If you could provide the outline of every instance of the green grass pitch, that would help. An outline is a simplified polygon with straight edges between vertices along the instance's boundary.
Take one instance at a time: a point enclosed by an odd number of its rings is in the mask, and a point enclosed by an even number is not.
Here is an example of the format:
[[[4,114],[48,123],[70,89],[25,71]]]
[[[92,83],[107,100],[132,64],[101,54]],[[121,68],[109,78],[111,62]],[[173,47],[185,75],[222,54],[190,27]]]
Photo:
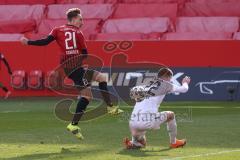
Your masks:
[[[85,138],[83,141],[76,140],[74,136],[66,131],[67,122],[60,121],[54,116],[53,112],[54,104],[59,100],[46,98],[33,98],[29,99],[12,99],[5,101],[1,100],[0,105],[0,159],[13,160],[76,160],[80,159],[87,160],[125,160],[129,159],[134,160],[204,160],[237,160],[240,156],[240,102],[187,102],[165,103],[161,106],[161,110],[172,110],[186,118],[178,122],[178,138],[187,138],[188,142],[187,147],[171,150],[168,149],[168,136],[165,125],[161,126],[161,129],[156,131],[149,131],[147,134],[148,145],[145,149],[139,150],[125,150],[122,145],[122,139],[126,136],[130,136],[128,128],[128,122],[123,116],[113,117],[108,115],[88,122],[81,122],[80,125]],[[131,112],[132,108],[123,104],[120,106],[126,111],[125,115]],[[90,106],[95,105],[92,102]]]

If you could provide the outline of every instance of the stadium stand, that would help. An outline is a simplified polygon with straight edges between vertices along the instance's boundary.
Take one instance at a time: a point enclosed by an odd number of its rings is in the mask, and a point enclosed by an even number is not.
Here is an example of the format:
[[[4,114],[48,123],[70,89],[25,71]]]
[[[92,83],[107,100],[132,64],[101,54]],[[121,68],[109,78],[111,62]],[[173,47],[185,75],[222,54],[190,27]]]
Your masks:
[[[224,32],[216,33],[200,32],[196,33],[190,32],[186,32],[184,33],[168,33],[163,36],[162,40],[231,40],[232,38],[232,33],[222,33]]]
[[[206,3],[204,4],[211,3],[225,3],[226,2],[237,3],[240,1],[238,0],[191,0],[191,2],[200,3]]]
[[[92,40],[100,40],[111,41],[128,40],[160,40],[161,34],[157,33],[146,34],[138,33],[100,33],[95,35]]]
[[[186,3],[185,6],[180,13],[181,16],[187,16],[191,17],[200,16],[240,16],[240,3],[234,3],[228,2],[226,3]]]
[[[185,1],[183,0],[179,1],[181,0],[122,0],[119,2],[124,3],[133,3],[137,4],[141,3],[145,4],[152,3],[178,3],[182,1]]]
[[[114,4],[120,1],[118,0],[73,0],[69,3],[80,4],[99,4],[110,3]]]
[[[66,23],[65,16],[66,10],[73,7],[79,7],[82,11],[84,20],[84,24],[82,30],[86,39],[91,40],[160,40],[181,39],[185,40],[200,39],[219,40],[232,38],[236,39],[239,31],[240,0],[20,0],[2,0],[0,3],[0,41],[14,41],[19,39],[22,34],[32,39],[36,39],[45,36],[56,26],[62,25]],[[196,34],[198,31],[202,35]],[[163,38],[159,38],[164,34]]]
[[[116,9],[112,17],[113,18],[130,18],[147,17],[169,17],[173,18],[177,16],[177,4],[175,3],[171,4],[167,4],[163,3],[164,4],[119,4]]]
[[[239,18],[237,17],[181,17],[177,19],[177,23],[176,30],[178,32],[237,32],[239,28]]]
[[[233,39],[236,40],[240,40],[240,32],[236,32],[235,34],[234,32]]]
[[[34,31],[36,28],[37,23],[39,23],[41,19],[42,19],[44,15],[45,5],[0,5],[0,33],[26,33],[24,32]]]
[[[157,17],[153,17],[155,18],[137,18],[119,19],[113,19],[107,20],[103,26],[102,31],[102,33],[129,33],[127,32],[136,33],[146,33],[144,34],[155,32],[163,33],[168,31],[171,25],[170,20],[169,18]]]
[[[86,19],[104,19],[104,20],[111,16],[113,9],[114,8],[112,4],[89,4],[83,5],[77,4],[67,4],[65,5],[49,5],[48,8],[48,13],[47,15],[48,19],[65,19],[66,17],[66,10],[68,10],[70,8],[75,8],[77,7],[81,9],[83,17]]]
[[[0,34],[0,41],[9,41],[7,42],[12,41],[19,41],[22,36],[24,35],[22,34]]]
[[[0,33],[23,33],[35,30],[36,28],[36,24],[35,20],[10,20],[6,21],[0,21]]]
[[[47,7],[44,5],[0,5],[0,20],[2,21],[4,21],[13,20],[11,21],[20,20],[40,20],[43,18],[45,9]]]
[[[46,4],[44,5],[53,4],[57,2],[54,0],[1,0],[0,3],[0,5],[5,4],[27,4],[31,5],[36,4]]]
[[[64,19],[54,20],[46,19],[42,21],[38,28],[38,34],[43,35],[48,35],[54,27],[66,24],[66,20]],[[95,34],[99,32],[100,28],[100,26],[101,20],[94,19],[90,19],[88,20],[84,20],[84,24],[82,28],[82,32],[83,32],[86,39],[89,39],[89,37],[91,34]]]

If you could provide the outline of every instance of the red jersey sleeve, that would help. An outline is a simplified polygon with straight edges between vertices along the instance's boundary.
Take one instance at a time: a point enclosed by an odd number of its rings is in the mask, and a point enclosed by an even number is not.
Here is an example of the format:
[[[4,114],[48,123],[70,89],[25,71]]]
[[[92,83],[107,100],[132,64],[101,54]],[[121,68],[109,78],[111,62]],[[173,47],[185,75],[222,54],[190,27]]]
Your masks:
[[[54,37],[56,40],[58,28],[55,28],[48,34]]]

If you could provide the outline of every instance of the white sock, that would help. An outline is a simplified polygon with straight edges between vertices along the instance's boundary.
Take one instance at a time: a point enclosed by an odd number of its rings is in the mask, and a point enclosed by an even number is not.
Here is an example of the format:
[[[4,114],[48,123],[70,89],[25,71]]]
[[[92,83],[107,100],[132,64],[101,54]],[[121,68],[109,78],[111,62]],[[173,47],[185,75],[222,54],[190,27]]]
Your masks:
[[[176,121],[174,116],[174,119],[168,122],[167,123],[167,129],[169,133],[170,141],[171,144],[175,144],[176,142],[177,130],[177,126]]]
[[[132,136],[132,143],[137,146],[141,146],[142,148],[143,145],[137,141],[139,141],[145,139],[145,135],[140,135],[142,136]]]

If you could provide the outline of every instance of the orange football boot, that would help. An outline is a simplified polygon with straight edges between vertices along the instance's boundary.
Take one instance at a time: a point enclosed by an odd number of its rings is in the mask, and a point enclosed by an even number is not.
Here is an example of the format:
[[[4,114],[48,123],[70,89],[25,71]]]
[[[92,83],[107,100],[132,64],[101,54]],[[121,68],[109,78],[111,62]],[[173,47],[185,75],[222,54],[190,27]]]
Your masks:
[[[182,147],[186,145],[186,139],[179,140],[177,139],[175,144],[170,144],[170,148],[177,148]]]
[[[129,140],[129,138],[124,138],[123,142],[126,149],[139,149],[144,147],[142,146],[138,146],[133,144],[132,141]],[[146,143],[141,142],[143,143],[139,142],[140,143],[143,145],[144,145],[145,148]]]

